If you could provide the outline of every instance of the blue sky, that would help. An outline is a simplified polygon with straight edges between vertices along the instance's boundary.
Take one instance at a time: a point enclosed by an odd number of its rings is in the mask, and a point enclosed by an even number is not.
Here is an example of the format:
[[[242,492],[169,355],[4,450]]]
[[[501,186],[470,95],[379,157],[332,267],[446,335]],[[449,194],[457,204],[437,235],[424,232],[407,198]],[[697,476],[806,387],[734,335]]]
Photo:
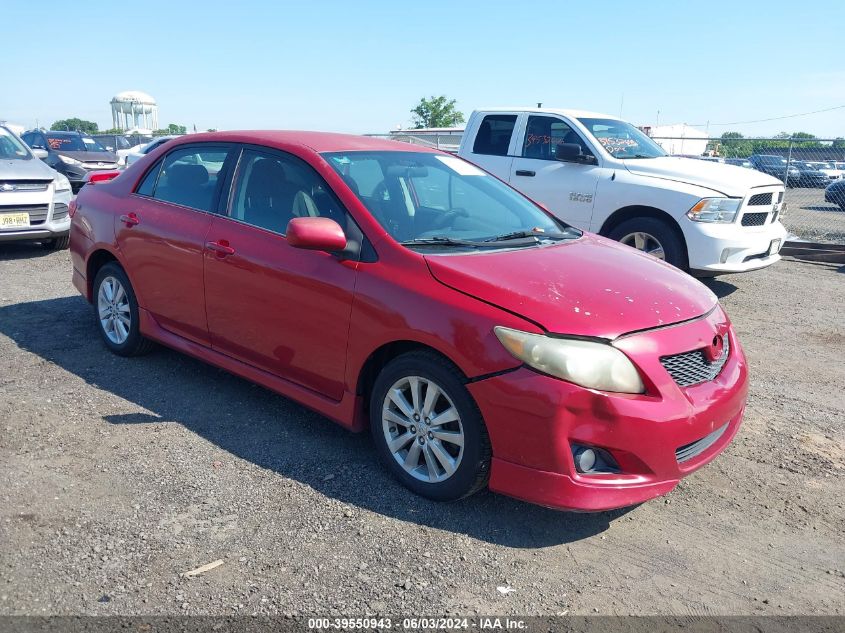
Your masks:
[[[802,129],[824,137],[845,136],[845,109],[788,120],[725,126],[720,123],[761,119],[845,105],[845,59],[842,49],[845,0],[818,0],[806,5],[782,1],[564,2],[466,1],[388,2],[372,0],[295,2],[234,0],[227,1],[58,2],[5,0],[3,4],[3,77],[0,92],[0,118],[29,127],[76,115],[111,128],[110,97],[124,89],[150,92],[160,105],[160,122],[221,129],[256,128],[317,129],[357,133],[380,132],[410,124],[410,109],[424,96],[447,94],[467,116],[476,107],[543,104],[620,114],[638,124],[667,123],[709,124],[712,135],[731,129],[755,136]]]

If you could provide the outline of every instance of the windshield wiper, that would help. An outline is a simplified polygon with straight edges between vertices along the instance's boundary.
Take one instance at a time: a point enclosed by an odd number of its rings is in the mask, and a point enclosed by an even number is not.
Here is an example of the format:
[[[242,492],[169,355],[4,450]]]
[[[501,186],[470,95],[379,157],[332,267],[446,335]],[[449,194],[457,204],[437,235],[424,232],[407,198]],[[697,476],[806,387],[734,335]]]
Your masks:
[[[452,246],[468,246],[477,248],[483,246],[477,242],[450,238],[446,236],[432,236],[434,237],[417,238],[400,242],[401,245],[411,246],[416,245]]]
[[[504,234],[485,239],[483,242],[495,242],[529,238],[534,238],[538,240],[549,239],[556,240],[567,239],[568,236],[562,233],[554,233],[548,234],[543,232],[523,230]]]

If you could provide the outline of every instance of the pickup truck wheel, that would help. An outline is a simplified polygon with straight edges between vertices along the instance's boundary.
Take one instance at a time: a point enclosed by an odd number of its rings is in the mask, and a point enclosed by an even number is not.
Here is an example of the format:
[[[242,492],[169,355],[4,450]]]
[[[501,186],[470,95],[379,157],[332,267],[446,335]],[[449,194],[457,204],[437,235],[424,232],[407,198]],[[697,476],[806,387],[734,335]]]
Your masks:
[[[687,265],[682,242],[671,228],[663,221],[648,217],[642,217],[625,221],[616,227],[609,233],[609,237],[623,244],[642,251],[682,269],[686,269]]]
[[[445,359],[427,351],[406,353],[386,365],[377,378],[371,393],[370,406],[371,430],[380,458],[397,479],[413,492],[437,501],[449,501],[469,496],[485,486],[488,480],[491,458],[490,442],[480,411],[465,386],[463,377],[457,369]]]

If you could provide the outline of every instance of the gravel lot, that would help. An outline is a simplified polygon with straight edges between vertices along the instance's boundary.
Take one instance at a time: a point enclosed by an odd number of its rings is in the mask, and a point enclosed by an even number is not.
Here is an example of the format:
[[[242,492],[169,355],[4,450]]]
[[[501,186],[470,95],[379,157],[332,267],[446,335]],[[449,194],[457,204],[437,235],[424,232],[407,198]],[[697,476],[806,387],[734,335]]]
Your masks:
[[[97,336],[90,307],[71,287],[67,252],[48,253],[35,246],[0,245],[0,614],[360,614],[364,612],[400,615],[467,614],[845,614],[845,397],[845,267],[786,261],[760,272],[710,282],[736,324],[752,365],[752,385],[746,420],[733,444],[712,464],[683,481],[673,494],[626,511],[590,515],[555,512],[487,493],[445,506],[411,496],[378,466],[368,436],[354,436],[292,402],[165,348],[138,360],[109,355]],[[180,578],[179,573],[221,558],[224,564],[195,578]]]
[[[785,200],[788,206],[787,212],[782,219],[785,226],[791,233],[808,240],[845,244],[845,212],[835,205],[825,201],[825,190],[818,188],[788,188],[785,194]]]

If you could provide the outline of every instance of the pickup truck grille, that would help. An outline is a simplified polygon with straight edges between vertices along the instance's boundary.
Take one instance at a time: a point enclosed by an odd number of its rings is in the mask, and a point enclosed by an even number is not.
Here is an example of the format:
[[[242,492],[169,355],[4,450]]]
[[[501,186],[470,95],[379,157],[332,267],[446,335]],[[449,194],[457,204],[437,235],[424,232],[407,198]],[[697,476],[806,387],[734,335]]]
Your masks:
[[[741,222],[742,226],[763,226],[766,222],[768,215],[768,211],[763,213],[745,213],[742,218]]]
[[[748,202],[748,206],[757,206],[772,205],[773,195],[772,191],[767,193],[761,193],[755,194],[750,197]]]
[[[707,360],[702,350],[695,350],[674,355],[660,357],[661,363],[679,387],[686,387],[713,380],[721,371],[729,355],[729,339],[726,334],[723,338],[724,346],[722,356],[712,363]]]

